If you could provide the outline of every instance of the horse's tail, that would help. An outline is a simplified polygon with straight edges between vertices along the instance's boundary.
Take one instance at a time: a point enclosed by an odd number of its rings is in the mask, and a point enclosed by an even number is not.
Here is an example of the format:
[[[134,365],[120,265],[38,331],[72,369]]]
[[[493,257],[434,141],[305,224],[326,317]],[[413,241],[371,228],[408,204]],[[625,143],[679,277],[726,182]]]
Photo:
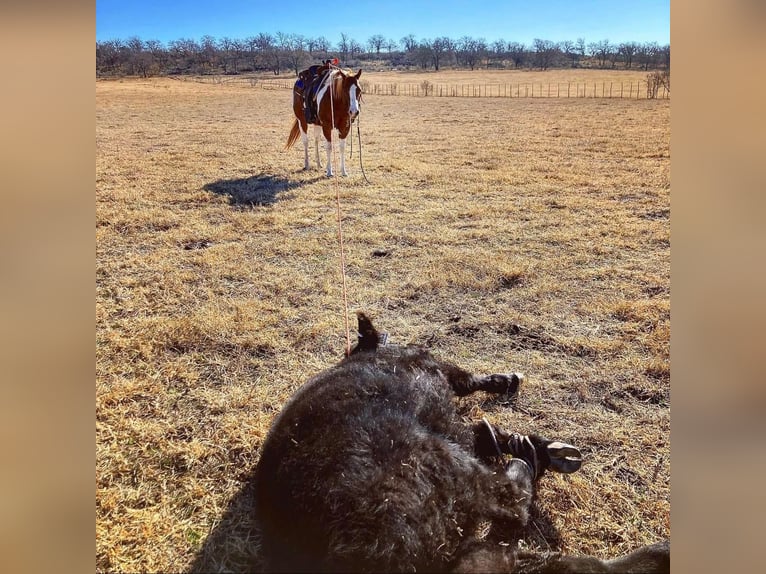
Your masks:
[[[296,118],[293,123],[285,148],[285,151],[289,150],[294,144],[300,136],[299,122],[297,118]]]

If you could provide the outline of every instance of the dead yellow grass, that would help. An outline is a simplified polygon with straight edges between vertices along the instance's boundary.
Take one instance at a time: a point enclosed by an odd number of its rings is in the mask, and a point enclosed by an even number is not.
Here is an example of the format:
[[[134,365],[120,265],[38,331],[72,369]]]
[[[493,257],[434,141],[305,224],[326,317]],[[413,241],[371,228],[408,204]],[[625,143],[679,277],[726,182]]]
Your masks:
[[[344,346],[335,209],[336,188],[343,204],[350,308],[366,310],[396,343],[418,342],[478,373],[521,370],[530,377],[516,405],[503,405],[482,395],[460,400],[467,416],[484,416],[510,429],[565,439],[583,448],[587,462],[575,476],[546,476],[540,486],[540,510],[526,546],[611,556],[669,535],[669,368],[670,302],[669,101],[517,100],[365,96],[361,120],[364,166],[372,185],[361,179],[355,141],[349,179],[325,180],[322,170],[302,171],[302,146],[282,152],[292,120],[287,91],[156,79],[96,82],[97,398],[97,570],[125,571],[240,570],[257,557],[257,541],[249,540],[246,481],[271,422],[285,401],[310,375],[338,361]]]

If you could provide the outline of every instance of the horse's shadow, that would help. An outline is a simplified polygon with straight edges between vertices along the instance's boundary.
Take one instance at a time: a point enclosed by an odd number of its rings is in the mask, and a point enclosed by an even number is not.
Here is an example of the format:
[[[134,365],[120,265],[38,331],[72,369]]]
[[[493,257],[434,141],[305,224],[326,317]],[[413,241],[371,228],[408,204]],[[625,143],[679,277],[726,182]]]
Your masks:
[[[284,199],[288,196],[290,191],[319,180],[319,177],[307,180],[297,180],[266,174],[259,174],[244,178],[221,180],[206,184],[202,189],[228,198],[230,205],[240,208],[251,208],[271,206],[280,199]]]
[[[188,571],[189,574],[197,574],[213,572],[252,572],[263,573],[265,570],[260,550],[260,539],[254,519],[255,513],[255,501],[254,482],[252,474],[230,501],[224,514],[207,537],[195,557]],[[558,551],[561,544],[561,538],[558,530],[549,516],[538,504],[536,494],[530,513],[530,519],[524,538],[528,547],[536,548],[543,551]]]

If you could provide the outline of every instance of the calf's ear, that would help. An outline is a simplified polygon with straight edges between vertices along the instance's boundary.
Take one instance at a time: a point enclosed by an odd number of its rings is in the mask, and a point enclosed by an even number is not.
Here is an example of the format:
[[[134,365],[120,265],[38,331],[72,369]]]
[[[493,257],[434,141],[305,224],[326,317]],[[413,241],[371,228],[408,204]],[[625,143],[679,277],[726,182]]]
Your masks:
[[[359,70],[355,76],[356,79],[358,80],[360,78],[362,71],[362,69],[359,69]]]
[[[362,312],[357,312],[358,324],[358,343],[352,351],[354,353],[364,351],[373,351],[377,349],[379,340],[379,335],[369,318]]]

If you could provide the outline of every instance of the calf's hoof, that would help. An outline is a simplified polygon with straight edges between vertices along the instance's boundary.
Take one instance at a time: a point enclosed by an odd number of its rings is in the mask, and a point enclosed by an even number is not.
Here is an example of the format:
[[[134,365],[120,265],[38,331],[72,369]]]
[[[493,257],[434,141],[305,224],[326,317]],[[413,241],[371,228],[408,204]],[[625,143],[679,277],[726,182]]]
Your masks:
[[[507,390],[506,395],[510,398],[517,396],[520,387],[525,381],[525,375],[522,373],[515,372],[509,374],[509,385]]]
[[[569,444],[558,441],[553,441],[546,445],[546,450],[549,460],[549,469],[556,472],[568,474],[579,470],[582,464],[582,455],[579,449]]]
[[[523,435],[516,433],[512,433],[501,449],[515,457],[523,459],[533,471],[533,478],[539,478],[547,470],[560,473],[568,474],[579,470],[582,464],[582,454],[580,450],[569,444],[559,441],[554,441],[535,435]]]

